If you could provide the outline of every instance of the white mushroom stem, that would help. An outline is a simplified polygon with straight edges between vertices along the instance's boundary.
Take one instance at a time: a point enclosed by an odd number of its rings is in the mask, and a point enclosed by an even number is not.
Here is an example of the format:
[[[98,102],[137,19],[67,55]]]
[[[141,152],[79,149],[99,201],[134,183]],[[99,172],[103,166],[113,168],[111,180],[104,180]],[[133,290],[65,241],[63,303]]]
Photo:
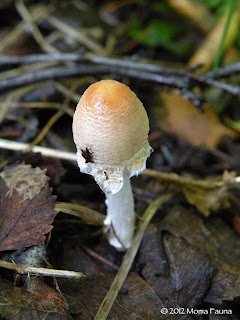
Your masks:
[[[134,232],[135,221],[134,202],[131,185],[130,181],[129,174],[125,173],[123,179],[123,186],[120,191],[114,194],[106,194],[107,216],[104,222],[106,226],[106,232],[109,232],[109,243],[113,246],[118,249],[125,249],[130,247]]]

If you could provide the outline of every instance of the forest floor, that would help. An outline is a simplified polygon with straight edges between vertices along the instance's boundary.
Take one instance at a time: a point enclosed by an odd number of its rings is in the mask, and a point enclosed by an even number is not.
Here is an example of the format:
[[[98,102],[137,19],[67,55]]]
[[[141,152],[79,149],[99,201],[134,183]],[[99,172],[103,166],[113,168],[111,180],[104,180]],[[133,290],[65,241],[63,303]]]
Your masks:
[[[157,320],[165,319],[232,320],[240,319],[240,202],[239,198],[240,166],[240,27],[240,7],[238,1],[183,0],[145,1],[134,0],[114,1],[61,1],[5,0],[0,3],[0,223],[0,319],[13,320],[23,319],[132,320],[142,319]],[[131,178],[136,214],[136,228],[131,248],[119,251],[110,245],[104,232],[104,221],[106,213],[105,195],[91,176],[80,172],[76,159],[76,150],[72,134],[72,119],[76,106],[84,91],[93,83],[103,79],[114,79],[128,85],[142,102],[148,114],[150,126],[149,142],[154,151],[147,161],[147,168],[137,177]]]

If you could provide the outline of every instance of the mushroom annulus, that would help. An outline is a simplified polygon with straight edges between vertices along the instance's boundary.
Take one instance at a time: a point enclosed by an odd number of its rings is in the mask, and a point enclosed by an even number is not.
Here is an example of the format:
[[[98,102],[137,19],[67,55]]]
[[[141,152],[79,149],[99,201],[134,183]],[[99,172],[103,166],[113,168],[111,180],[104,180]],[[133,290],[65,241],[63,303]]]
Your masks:
[[[150,156],[152,149],[148,142],[149,122],[147,114],[141,102],[130,88],[122,83],[114,80],[102,80],[89,86],[83,94],[76,108],[73,119],[73,136],[77,151],[77,161],[81,172],[92,175],[106,197],[107,215],[104,223],[109,242],[113,246],[118,249],[123,250],[130,247],[135,227],[135,222],[134,201],[130,182],[130,178],[135,175],[139,175],[146,167],[146,159]]]

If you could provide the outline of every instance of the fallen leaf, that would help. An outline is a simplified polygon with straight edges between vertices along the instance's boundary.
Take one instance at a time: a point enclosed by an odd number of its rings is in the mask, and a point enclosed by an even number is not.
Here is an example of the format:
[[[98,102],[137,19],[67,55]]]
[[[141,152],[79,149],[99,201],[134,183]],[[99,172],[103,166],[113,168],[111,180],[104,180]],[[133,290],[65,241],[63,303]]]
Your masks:
[[[195,179],[191,178],[183,177],[175,173],[166,173],[154,170],[146,169],[143,174],[156,178],[162,183],[168,183],[173,185],[180,189],[184,194],[188,202],[193,205],[205,216],[209,216],[212,211],[217,211],[226,207],[229,205],[230,190],[239,188],[239,183],[237,178],[235,172],[230,172],[226,171],[220,176],[212,177],[208,177],[204,179]]]
[[[233,221],[233,225],[236,231],[240,234],[240,217],[238,216],[234,216],[232,220]]]
[[[170,274],[163,275],[161,267],[162,263],[158,248],[158,243],[156,233],[150,230],[144,240],[140,253],[140,258],[137,259],[136,264],[140,266],[144,264],[142,271],[143,278],[133,272],[129,274],[112,308],[108,318],[110,320],[135,319],[157,320],[172,319],[173,315],[165,315],[161,313],[161,309],[179,306],[182,307],[193,307],[203,299],[209,286],[213,269],[211,265],[203,255],[186,243],[184,239],[177,238],[173,236],[167,235],[164,242],[167,246],[167,255],[169,259],[170,269]],[[70,311],[82,310],[80,319],[89,319],[90,315],[93,319],[100,305],[104,298],[114,278],[113,274],[106,274],[99,276],[87,276],[80,281],[70,281],[67,279],[59,279],[61,289],[69,305]],[[183,314],[175,315],[173,319],[183,319]],[[187,319],[193,319],[190,314]],[[70,296],[72,300],[67,299]]]
[[[210,302],[217,305],[221,304],[224,300],[232,301],[235,297],[239,297],[240,293],[240,274],[239,270],[240,264],[240,239],[238,234],[227,224],[219,217],[211,217],[205,219],[193,211],[187,210],[181,207],[176,207],[168,213],[160,225],[160,229],[162,232],[166,230],[177,236],[185,239],[193,247],[202,252],[208,259],[215,268],[215,272],[211,282],[211,287],[209,288],[209,292],[205,299]]]
[[[143,319],[159,320],[163,319],[167,319],[170,317],[162,315],[161,309],[167,306],[163,303],[153,288],[150,287],[145,280],[135,273],[132,273],[128,276],[127,280],[119,294],[117,301],[126,308],[134,314],[135,313]]]
[[[163,247],[160,248],[157,229],[152,227],[145,235],[139,253],[138,261],[143,267],[141,273],[144,278],[150,286],[167,308],[173,308],[180,307],[185,309],[188,308],[194,308],[201,302],[206,295],[210,284],[213,272],[213,267],[209,261],[197,248],[190,245],[187,241],[182,238],[174,236],[168,233],[163,235],[163,242],[166,256],[166,260],[163,259]],[[183,315],[181,314],[176,314],[174,319],[181,319]],[[167,263],[167,267],[165,271],[166,265],[163,263]]]
[[[57,213],[53,210],[55,199],[55,197],[51,196],[51,190],[48,185],[49,179],[45,174],[45,172],[38,168],[32,168],[28,165],[20,165],[8,168],[0,174],[0,195],[1,199],[0,208],[0,251],[7,250],[20,250],[33,245],[36,245],[45,240],[45,234],[49,232],[52,228],[52,223],[56,214]]]
[[[173,134],[181,140],[193,146],[205,146],[214,149],[218,145],[222,138],[226,136],[234,138],[238,136],[237,132],[222,124],[210,106],[205,103],[204,106],[204,112],[200,112],[188,99],[186,99],[176,91],[169,92],[161,92],[161,99],[164,106],[163,110],[159,113],[159,120],[160,126],[164,128],[167,131]]]
[[[52,183],[53,182],[58,181],[60,177],[64,175],[65,171],[59,159],[56,159],[42,156],[41,153],[27,152],[28,153],[24,153],[18,154],[14,156],[9,160],[8,165],[25,164],[29,164],[34,168],[38,167],[43,170],[46,169],[46,175],[50,177]]]
[[[234,298],[240,296],[240,290],[239,292],[240,282],[240,275],[239,268],[234,267],[230,266],[222,261],[217,259],[213,262],[218,267],[211,285],[211,287],[205,301],[209,303],[221,305],[224,300],[233,301]]]
[[[239,320],[239,317],[238,317],[234,315],[228,315],[218,314],[214,314],[214,312],[212,312],[211,315],[211,320]],[[227,309],[226,307],[225,311]]]
[[[51,292],[44,294],[29,291],[23,288],[16,287],[10,282],[6,280],[0,278],[0,315],[1,319],[10,320],[34,319],[43,320],[69,320],[73,319],[67,312],[63,306],[63,301],[56,296],[54,296]]]
[[[218,177],[215,181],[223,182],[222,185],[216,186],[211,188],[211,185],[214,185],[214,179],[210,178],[204,180],[206,184],[205,187],[189,185],[181,185],[181,189],[185,196],[188,202],[193,205],[205,216],[209,216],[212,211],[217,211],[220,209],[226,208],[229,204],[229,186],[234,184],[237,185],[235,181],[235,174],[225,171],[222,176],[223,177]]]
[[[209,312],[211,315],[211,320],[239,320],[239,317],[235,316],[236,315],[229,313],[228,315],[227,313],[223,314],[218,314],[216,313],[220,311],[218,310],[222,310],[215,307],[216,308],[212,308],[216,310],[212,310],[211,313]],[[230,310],[229,312],[233,311],[231,309],[231,308],[224,307],[223,310],[226,312],[228,312],[224,310]]]
[[[164,306],[154,290],[139,276],[135,273],[130,273],[127,278],[112,308],[108,317],[108,320],[137,320],[135,319],[144,320],[159,320],[170,319],[169,315],[161,315],[161,308]],[[75,312],[81,310],[81,317],[77,318],[77,320],[93,319],[115,276],[111,274],[106,274],[101,276],[86,276],[81,282],[71,281],[64,279],[60,279],[60,284],[71,311],[75,310]],[[70,296],[72,300],[68,300]]]

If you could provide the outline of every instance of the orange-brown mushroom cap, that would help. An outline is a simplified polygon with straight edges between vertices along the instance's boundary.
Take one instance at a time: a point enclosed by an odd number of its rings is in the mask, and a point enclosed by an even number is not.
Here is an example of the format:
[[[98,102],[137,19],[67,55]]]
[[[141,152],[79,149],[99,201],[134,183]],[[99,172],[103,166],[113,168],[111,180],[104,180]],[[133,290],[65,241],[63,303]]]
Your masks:
[[[93,175],[100,186],[106,192],[115,193],[121,189],[122,178],[124,170],[128,170],[130,176],[140,173],[145,167],[147,157],[151,154],[151,148],[148,142],[149,122],[146,112],[141,102],[129,87],[115,80],[103,80],[93,84],[85,91],[78,104],[73,119],[73,131],[74,141],[77,147],[78,163],[81,170],[82,171]]]

